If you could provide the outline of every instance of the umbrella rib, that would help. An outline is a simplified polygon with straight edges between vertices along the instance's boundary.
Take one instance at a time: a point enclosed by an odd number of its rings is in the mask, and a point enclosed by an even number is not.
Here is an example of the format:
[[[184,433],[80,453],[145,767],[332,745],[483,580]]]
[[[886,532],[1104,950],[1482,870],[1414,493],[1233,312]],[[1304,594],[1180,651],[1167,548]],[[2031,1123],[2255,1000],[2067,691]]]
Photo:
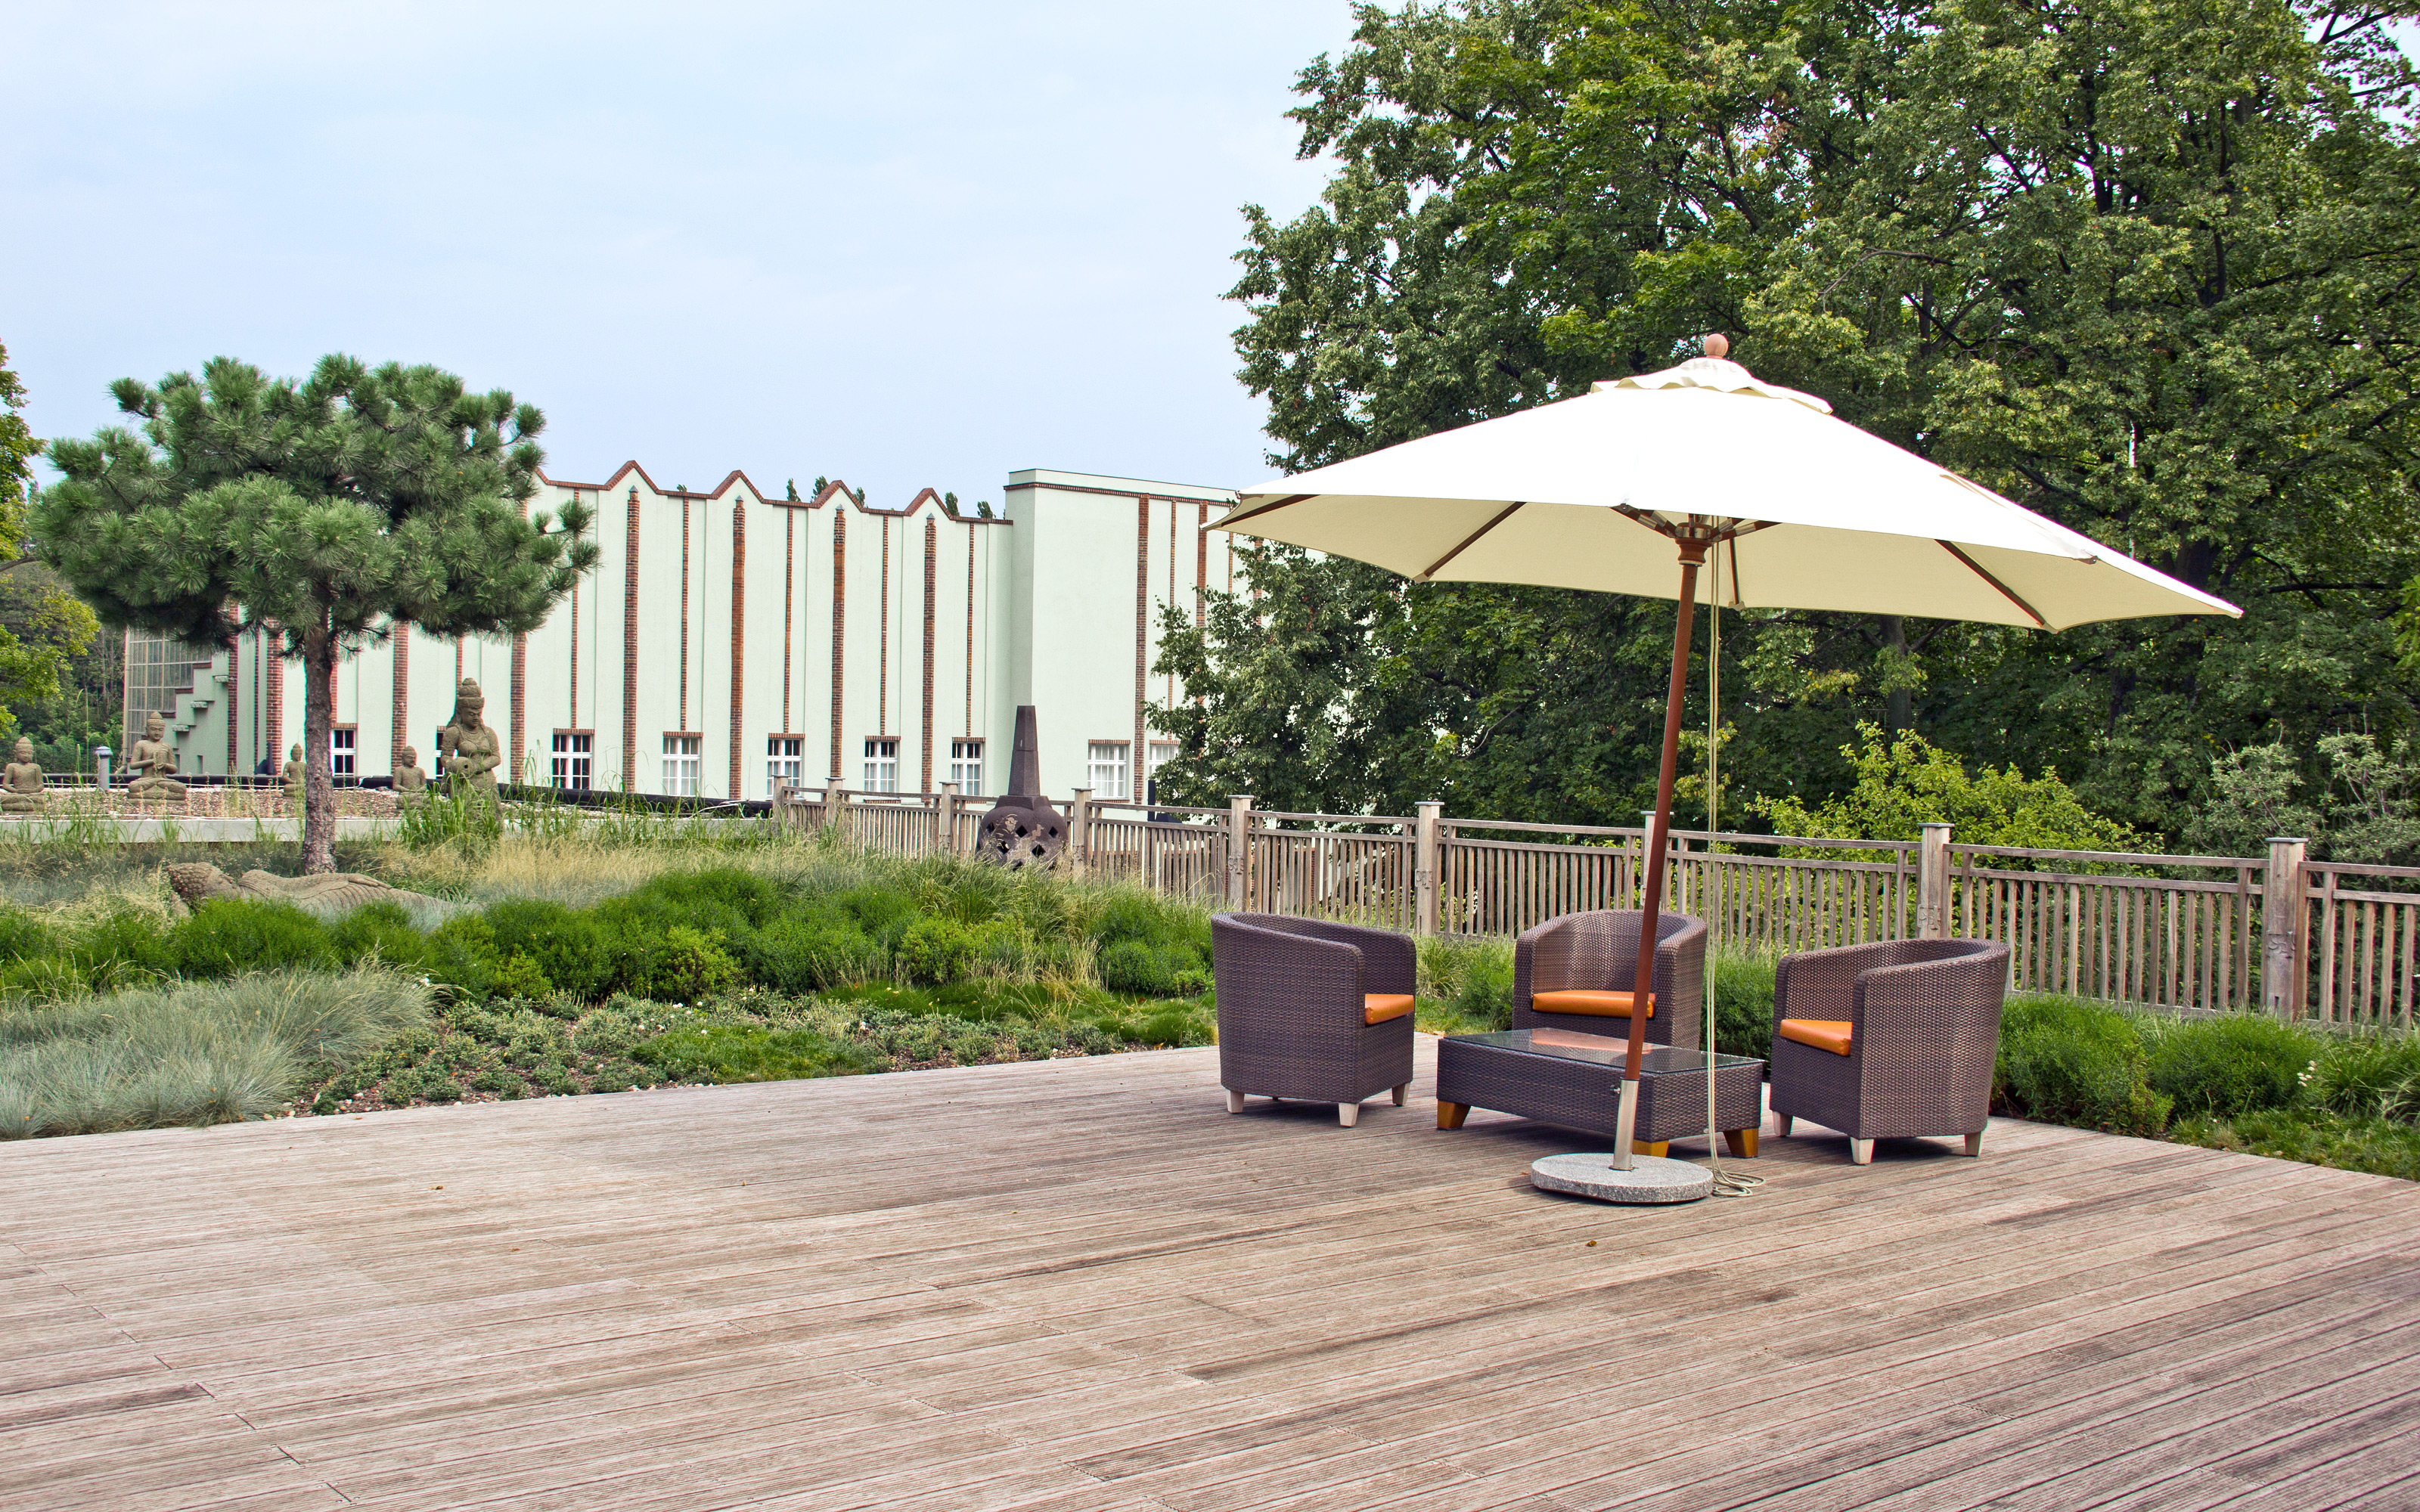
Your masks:
[[[2046,630],[2051,628],[2045,619],[2027,602],[1960,548],[1948,541],[1936,539],[1936,543],[1996,590],[2010,602],[2025,613],[2038,626]]]
[[[1417,580],[1430,581],[1435,573],[1449,563],[1482,536],[1490,532],[1525,504],[1527,501],[1515,501],[1463,540],[1419,575]]]
[[[1253,518],[1319,496],[1312,494],[1299,494],[1287,497],[1251,510],[1248,513],[1239,512],[1229,516],[1218,523],[1221,528],[1243,519]]]

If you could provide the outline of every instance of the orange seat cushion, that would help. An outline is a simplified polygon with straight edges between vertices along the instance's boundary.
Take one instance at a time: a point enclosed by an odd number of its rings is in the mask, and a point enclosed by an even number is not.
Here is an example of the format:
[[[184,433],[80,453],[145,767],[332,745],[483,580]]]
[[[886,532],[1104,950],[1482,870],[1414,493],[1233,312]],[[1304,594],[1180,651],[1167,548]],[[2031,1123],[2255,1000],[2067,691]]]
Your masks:
[[[1850,1022],[1792,1019],[1779,1021],[1778,1032],[1785,1039],[1843,1057],[1850,1055],[1853,1026]]]
[[[1560,990],[1532,994],[1531,1004],[1533,1011],[1552,1013],[1627,1018],[1631,1016],[1634,994],[1626,991]],[[1652,993],[1648,999],[1647,1018],[1654,1018],[1654,1002]]]
[[[1412,1013],[1415,1007],[1415,997],[1409,995],[1390,994],[1364,995],[1364,1013],[1365,1025],[1376,1025]]]

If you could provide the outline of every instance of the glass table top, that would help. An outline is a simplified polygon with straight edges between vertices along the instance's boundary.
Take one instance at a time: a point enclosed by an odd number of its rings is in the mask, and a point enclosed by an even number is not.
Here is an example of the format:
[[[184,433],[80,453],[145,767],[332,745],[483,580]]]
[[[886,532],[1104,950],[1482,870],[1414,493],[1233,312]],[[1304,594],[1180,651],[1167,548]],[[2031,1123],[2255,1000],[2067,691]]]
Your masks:
[[[1519,1052],[1567,1060],[1621,1067],[1627,1063],[1627,1039],[1553,1029],[1532,1029],[1449,1037],[1448,1042]],[[1708,1058],[1702,1050],[1650,1044],[1643,1048],[1641,1076],[1705,1072]],[[1760,1066],[1762,1062],[1751,1057],[1718,1055],[1713,1058],[1715,1069]]]

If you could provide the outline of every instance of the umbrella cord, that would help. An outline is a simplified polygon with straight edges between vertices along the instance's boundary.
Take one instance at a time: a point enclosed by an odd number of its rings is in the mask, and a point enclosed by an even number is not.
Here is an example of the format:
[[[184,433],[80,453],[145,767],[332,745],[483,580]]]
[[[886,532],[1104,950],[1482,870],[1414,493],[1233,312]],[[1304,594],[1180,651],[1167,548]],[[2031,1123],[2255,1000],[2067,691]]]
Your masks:
[[[1719,543],[1714,553],[1714,568],[1709,579],[1709,679],[1710,687],[1706,801],[1708,836],[1702,897],[1710,914],[1718,913],[1717,874],[1713,836],[1718,832],[1719,680],[1721,548]],[[1715,1125],[1717,1120],[1715,1076],[1717,1002],[1715,973],[1704,976],[1705,999],[1702,1015],[1704,1026],[1707,1111],[1707,1141],[1714,1196],[1741,1197],[1752,1195],[1764,1179],[1724,1169]]]

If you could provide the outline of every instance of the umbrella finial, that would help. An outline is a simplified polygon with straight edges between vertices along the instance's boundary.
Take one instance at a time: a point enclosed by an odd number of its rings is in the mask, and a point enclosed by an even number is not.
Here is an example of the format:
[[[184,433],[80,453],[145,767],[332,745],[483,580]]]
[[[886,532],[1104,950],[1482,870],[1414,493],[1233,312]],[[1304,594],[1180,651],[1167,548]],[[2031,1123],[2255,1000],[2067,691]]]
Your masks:
[[[1704,357],[1715,359],[1727,358],[1730,346],[1727,336],[1720,332],[1711,332],[1702,337],[1701,347]]]

